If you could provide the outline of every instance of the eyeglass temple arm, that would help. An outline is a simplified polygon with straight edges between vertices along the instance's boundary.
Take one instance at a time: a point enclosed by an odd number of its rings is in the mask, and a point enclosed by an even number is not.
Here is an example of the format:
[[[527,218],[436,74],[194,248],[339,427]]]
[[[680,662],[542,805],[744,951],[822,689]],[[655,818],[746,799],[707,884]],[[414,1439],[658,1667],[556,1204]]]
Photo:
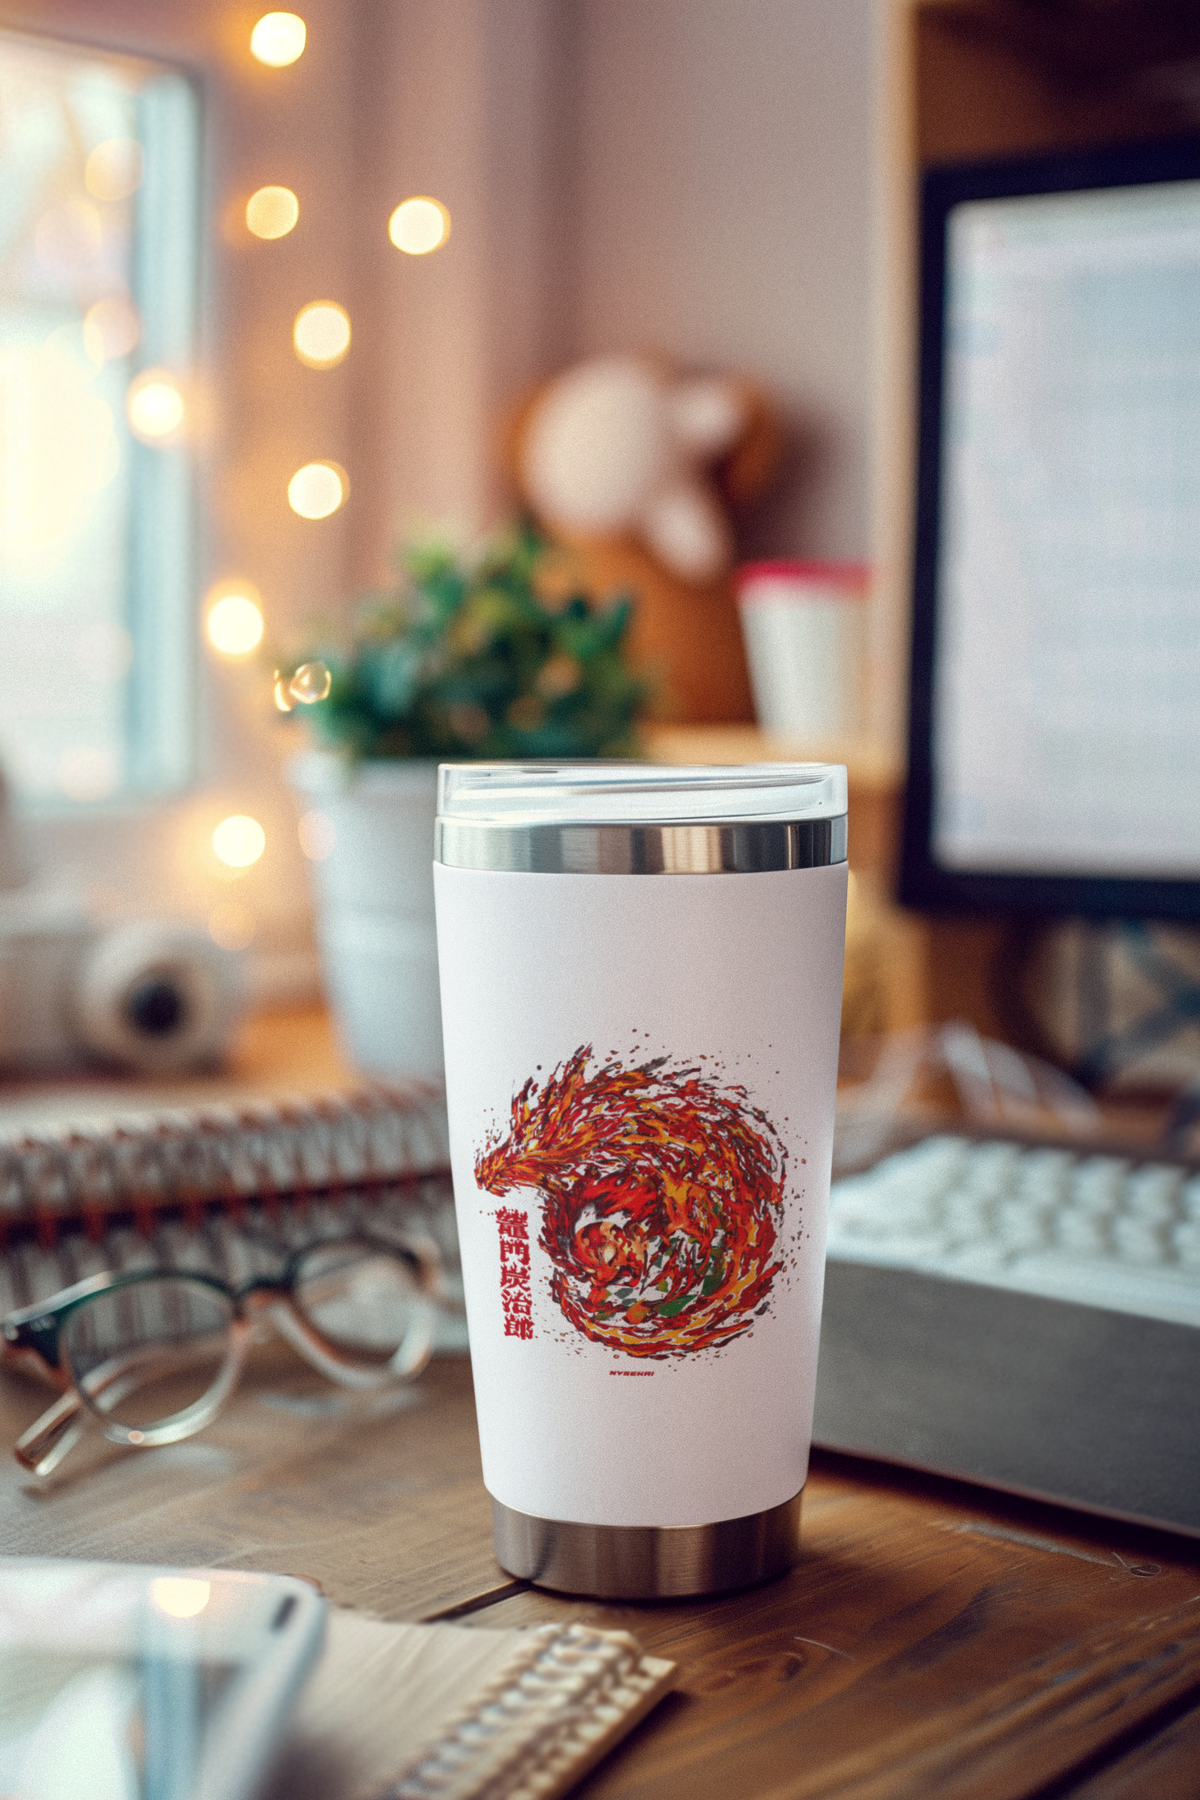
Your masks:
[[[85,1421],[80,1417],[84,1405],[74,1390],[67,1390],[14,1444],[14,1456],[22,1466],[39,1476],[45,1476],[52,1472],[82,1435]]]

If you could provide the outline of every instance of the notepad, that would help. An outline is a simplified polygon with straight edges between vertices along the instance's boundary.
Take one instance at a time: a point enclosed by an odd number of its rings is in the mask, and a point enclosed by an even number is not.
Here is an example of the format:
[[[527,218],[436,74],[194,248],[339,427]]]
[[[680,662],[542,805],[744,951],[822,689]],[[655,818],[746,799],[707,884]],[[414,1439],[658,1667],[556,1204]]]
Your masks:
[[[565,1793],[642,1719],[674,1684],[675,1664],[645,1654],[634,1637],[581,1624],[501,1631],[448,1625],[387,1624],[337,1609],[331,1611],[326,1649],[296,1711],[263,1800],[553,1800]]]

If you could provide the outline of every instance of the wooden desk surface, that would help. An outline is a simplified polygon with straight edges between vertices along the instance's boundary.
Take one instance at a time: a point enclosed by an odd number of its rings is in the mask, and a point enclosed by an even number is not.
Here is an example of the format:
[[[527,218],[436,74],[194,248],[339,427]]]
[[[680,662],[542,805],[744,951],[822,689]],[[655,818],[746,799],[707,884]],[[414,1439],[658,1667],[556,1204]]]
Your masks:
[[[78,1447],[46,1485],[24,1476],[6,1447],[46,1404],[47,1389],[0,1374],[0,1551],[278,1570],[317,1578],[332,1601],[396,1620],[455,1614],[471,1629],[580,1617],[624,1627],[679,1664],[679,1690],[576,1791],[586,1800],[909,1800],[1196,1800],[1200,1793],[1200,1545],[833,1455],[815,1456],[805,1501],[803,1563],[787,1577],[748,1594],[684,1604],[606,1606],[544,1594],[509,1581],[494,1562],[466,1359],[437,1360],[405,1402],[366,1421],[328,1410],[328,1391],[284,1352],[265,1357],[218,1422],[192,1441],[152,1452],[124,1452],[97,1439]],[[226,1098],[221,1089],[272,1091],[349,1083],[322,1013],[252,1020],[239,1042],[230,1074],[189,1084],[181,1102]],[[128,1087],[110,1080],[68,1089],[6,1083],[0,1105],[77,1108],[81,1092],[99,1104],[130,1104]]]
[[[5,1551],[281,1570],[317,1578],[331,1599],[391,1619],[457,1614],[468,1629],[581,1617],[634,1630],[646,1646],[679,1662],[679,1689],[577,1792],[585,1800],[748,1800],[1068,1797],[1074,1800],[1192,1800],[1200,1791],[1200,1545],[999,1497],[965,1486],[826,1455],[815,1459],[805,1500],[803,1563],[788,1576],[745,1595],[681,1604],[607,1606],[545,1594],[508,1581],[492,1559],[489,1508],[480,1479],[468,1364],[458,1357],[436,1361],[409,1402],[369,1421],[323,1412],[323,1388],[284,1355],[267,1357],[221,1418],[197,1439],[139,1454],[94,1441],[77,1447],[51,1482],[36,1485],[0,1453],[0,1546]],[[45,1390],[8,1375],[0,1380],[0,1433],[12,1438],[44,1405]]]

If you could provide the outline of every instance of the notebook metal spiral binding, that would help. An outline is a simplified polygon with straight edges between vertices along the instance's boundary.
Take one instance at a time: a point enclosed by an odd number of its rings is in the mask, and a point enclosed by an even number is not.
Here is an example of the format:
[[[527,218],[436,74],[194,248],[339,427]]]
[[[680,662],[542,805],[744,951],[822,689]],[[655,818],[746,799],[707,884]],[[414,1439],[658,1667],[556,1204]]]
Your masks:
[[[348,1096],[334,1093],[246,1105],[123,1115],[0,1139],[0,1313],[33,1303],[93,1273],[143,1268],[205,1270],[237,1285],[269,1271],[296,1246],[358,1230],[426,1235],[440,1250],[450,1297],[461,1291],[444,1104],[434,1087],[375,1085]]]
[[[503,1666],[447,1725],[425,1755],[379,1800],[484,1800],[503,1794],[517,1800],[551,1800],[578,1781],[672,1683],[675,1664],[645,1655],[636,1639],[621,1631],[599,1631],[584,1623],[535,1627]]]

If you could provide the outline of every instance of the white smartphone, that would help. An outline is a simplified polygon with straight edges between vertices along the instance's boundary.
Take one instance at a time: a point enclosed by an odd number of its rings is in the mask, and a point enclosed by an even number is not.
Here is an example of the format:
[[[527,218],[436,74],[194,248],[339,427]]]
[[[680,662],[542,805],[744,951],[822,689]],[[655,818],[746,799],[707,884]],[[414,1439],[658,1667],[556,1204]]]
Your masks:
[[[265,1774],[294,1700],[322,1645],[327,1605],[316,1589],[298,1578],[239,1572],[0,1557],[0,1796],[18,1800],[251,1800]]]

